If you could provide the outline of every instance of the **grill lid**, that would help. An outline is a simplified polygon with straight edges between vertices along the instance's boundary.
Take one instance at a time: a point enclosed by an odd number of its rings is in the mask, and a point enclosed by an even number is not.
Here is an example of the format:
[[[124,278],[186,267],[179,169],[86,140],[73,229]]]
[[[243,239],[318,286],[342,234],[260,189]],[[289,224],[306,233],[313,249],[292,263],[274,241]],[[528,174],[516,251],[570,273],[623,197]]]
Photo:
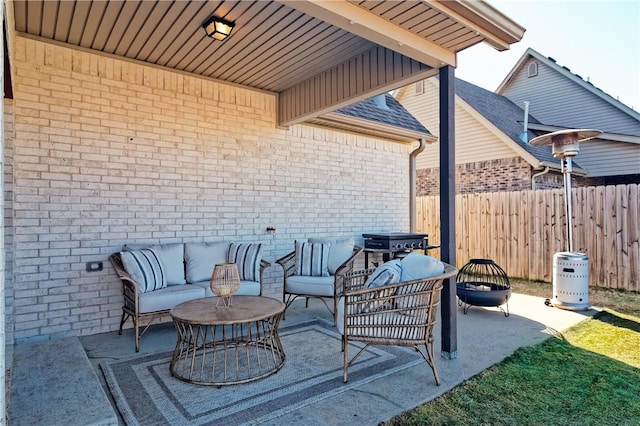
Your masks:
[[[394,232],[387,233],[380,233],[362,234],[364,239],[389,240],[398,240],[419,239],[423,239],[429,236],[426,234],[412,233]]]

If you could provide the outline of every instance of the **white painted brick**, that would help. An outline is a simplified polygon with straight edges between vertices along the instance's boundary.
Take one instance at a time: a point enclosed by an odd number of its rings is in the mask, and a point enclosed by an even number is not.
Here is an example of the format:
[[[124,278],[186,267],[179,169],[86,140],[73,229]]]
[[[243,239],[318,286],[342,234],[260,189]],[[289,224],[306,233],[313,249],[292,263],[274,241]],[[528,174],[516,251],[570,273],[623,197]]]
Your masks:
[[[59,46],[48,46],[53,54],[71,59],[46,61],[41,42],[19,38],[18,46],[33,47],[35,53],[17,55],[13,188],[15,272],[13,285],[20,289],[8,310],[15,309],[15,340],[25,341],[69,333],[80,335],[117,330],[121,311],[121,288],[106,257],[127,242],[152,241],[258,241],[264,243],[266,260],[272,261],[292,250],[294,240],[313,235],[347,235],[359,238],[363,231],[408,229],[407,172],[409,148],[396,144],[299,124],[287,130],[275,128],[275,96],[129,63],[75,51]],[[262,294],[280,298],[282,275],[279,266],[270,267]],[[104,261],[104,273],[86,274],[83,264],[90,260]],[[32,314],[44,312],[49,322],[38,321]],[[265,228],[272,225],[279,229],[275,235],[266,235]],[[66,98],[57,94],[67,90]]]

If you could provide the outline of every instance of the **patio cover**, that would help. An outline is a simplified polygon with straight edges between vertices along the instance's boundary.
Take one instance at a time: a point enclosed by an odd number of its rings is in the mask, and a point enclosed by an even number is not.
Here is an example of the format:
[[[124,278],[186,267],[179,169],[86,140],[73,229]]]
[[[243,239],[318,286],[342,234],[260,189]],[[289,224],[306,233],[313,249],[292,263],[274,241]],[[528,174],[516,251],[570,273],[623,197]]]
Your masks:
[[[276,94],[278,101],[278,125],[287,126],[312,120],[354,103],[440,73],[441,83],[441,175],[442,259],[455,265],[453,122],[453,73],[458,52],[483,41],[501,51],[523,38],[524,29],[484,1],[352,1],[342,0],[320,1],[188,1],[142,0],[112,1],[52,0],[34,1],[18,0],[6,2],[5,24],[6,46],[4,58],[6,72],[4,76],[10,94],[14,35],[17,31],[23,36],[143,62],[152,66],[168,68]],[[455,289],[443,292],[443,355],[454,358],[456,352]],[[231,36],[223,42],[213,41],[205,36],[201,26],[212,15],[234,22],[236,26]]]

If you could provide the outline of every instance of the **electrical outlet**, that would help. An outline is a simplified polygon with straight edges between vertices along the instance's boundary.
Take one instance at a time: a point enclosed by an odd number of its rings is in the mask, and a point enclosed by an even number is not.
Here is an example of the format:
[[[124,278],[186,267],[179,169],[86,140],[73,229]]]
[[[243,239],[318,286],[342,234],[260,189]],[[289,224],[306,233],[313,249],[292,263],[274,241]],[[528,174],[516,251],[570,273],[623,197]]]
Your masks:
[[[86,265],[86,271],[89,272],[93,272],[102,271],[103,269],[103,262],[101,261],[97,261],[93,262],[87,262]]]

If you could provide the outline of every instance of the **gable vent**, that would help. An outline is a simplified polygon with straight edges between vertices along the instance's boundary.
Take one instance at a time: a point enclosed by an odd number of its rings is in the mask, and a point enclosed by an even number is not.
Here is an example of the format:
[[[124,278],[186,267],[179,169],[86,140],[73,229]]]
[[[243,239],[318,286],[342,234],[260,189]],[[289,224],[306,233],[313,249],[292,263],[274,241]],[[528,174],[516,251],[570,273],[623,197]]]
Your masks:
[[[538,66],[537,62],[533,62],[528,65],[528,77],[533,77],[538,75]]]
[[[424,82],[425,81],[421,80],[415,83],[415,92],[416,94],[420,94],[424,93]]]

